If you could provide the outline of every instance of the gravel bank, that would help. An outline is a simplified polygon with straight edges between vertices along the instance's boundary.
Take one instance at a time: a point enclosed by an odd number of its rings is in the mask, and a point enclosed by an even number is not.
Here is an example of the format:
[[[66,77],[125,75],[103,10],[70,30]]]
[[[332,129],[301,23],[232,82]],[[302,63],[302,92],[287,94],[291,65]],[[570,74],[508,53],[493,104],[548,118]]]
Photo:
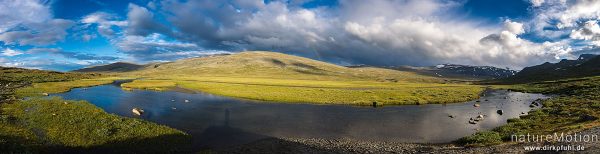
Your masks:
[[[352,153],[434,153],[454,154],[475,153],[558,153],[554,151],[525,151],[523,146],[541,146],[541,143],[531,144],[513,144],[483,147],[469,148],[461,147],[451,144],[414,144],[404,143],[368,141],[360,141],[348,139],[306,139],[284,138],[273,138],[262,140],[248,144],[224,150],[217,150],[216,153],[238,153],[242,154],[255,153],[330,153],[341,153],[345,154]],[[579,144],[586,147],[585,151],[581,152],[564,151],[560,153],[600,153],[600,143],[596,142]],[[579,133],[600,135],[600,127],[594,128]],[[560,144],[551,144],[555,146]]]

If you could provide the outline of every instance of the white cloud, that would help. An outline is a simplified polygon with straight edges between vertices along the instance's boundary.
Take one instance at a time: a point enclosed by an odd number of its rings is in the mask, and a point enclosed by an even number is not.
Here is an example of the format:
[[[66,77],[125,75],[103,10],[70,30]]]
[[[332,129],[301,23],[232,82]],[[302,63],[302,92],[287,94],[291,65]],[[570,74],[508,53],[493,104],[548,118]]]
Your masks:
[[[582,19],[600,19],[600,1],[596,0],[579,0],[575,1],[571,4],[567,3],[563,3],[564,5],[568,5],[566,10],[559,15],[557,15],[560,22],[557,26],[560,28],[571,27],[576,26],[578,21]]]
[[[20,24],[37,23],[43,22],[52,18],[51,12],[48,6],[42,4],[35,0],[4,0],[0,5],[0,33],[3,33],[11,29]]]
[[[530,0],[530,1],[534,7],[538,7],[542,5],[543,4],[545,0]]]
[[[61,19],[53,19],[49,6],[44,4],[40,1],[32,0],[9,0],[0,3],[0,41],[1,41],[7,44],[32,45],[45,45],[54,44],[55,42],[63,40],[67,34],[66,30],[73,25],[72,21]]]
[[[514,22],[508,19],[504,21],[504,29],[505,29],[510,32],[514,34],[521,34],[525,32],[525,30],[522,23],[516,22]]]
[[[585,40],[599,41],[600,39],[600,26],[599,26],[597,21],[595,20],[591,20],[582,24],[582,25],[579,29],[573,30],[572,31],[570,35],[570,38],[574,39]]]
[[[87,25],[85,26],[89,26],[93,24],[97,24],[97,28],[99,33],[103,36],[107,37],[111,37],[115,35],[115,31],[112,29],[114,26],[121,27],[127,26],[127,21],[121,21],[117,20],[116,21],[117,17],[116,15],[104,12],[95,12],[84,17],[79,21]]]
[[[2,55],[7,56],[15,56],[23,54],[23,52],[17,50],[9,49],[11,48],[6,48],[6,49],[2,51]]]

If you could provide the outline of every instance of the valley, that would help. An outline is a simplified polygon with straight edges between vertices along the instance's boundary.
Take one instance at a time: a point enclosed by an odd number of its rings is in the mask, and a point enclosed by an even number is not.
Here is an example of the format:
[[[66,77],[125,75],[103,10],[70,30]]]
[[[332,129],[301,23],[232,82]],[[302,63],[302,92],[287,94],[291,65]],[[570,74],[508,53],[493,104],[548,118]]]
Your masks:
[[[531,133],[540,134],[555,132],[579,132],[598,127],[598,95],[598,76],[575,78],[570,77],[517,84],[506,84],[515,81],[513,77],[483,81],[462,75],[452,76],[450,71],[441,76],[421,71],[372,67],[346,67],[295,56],[278,53],[259,51],[185,59],[170,62],[141,65],[126,63],[119,63],[82,69],[67,73],[10,68],[3,68],[2,84],[12,88],[3,90],[2,119],[3,147],[22,152],[78,150],[104,151],[109,148],[128,150],[152,149],[167,152],[211,151],[228,152],[223,149],[242,149],[263,144],[301,148],[307,144],[335,143],[344,146],[340,141],[356,143],[355,148],[363,148],[365,136],[350,138],[344,134],[372,134],[373,140],[389,142],[392,149],[417,150],[411,148],[430,147],[431,152],[447,151],[449,147],[471,147],[463,150],[488,150],[516,144],[510,141],[510,135]],[[392,131],[394,123],[410,123],[405,129],[419,129],[414,127],[426,127],[439,128],[435,124],[443,124],[457,132],[461,132],[449,140],[442,141],[443,145],[409,144],[405,142],[431,143],[433,140],[384,140],[375,134]],[[279,131],[269,132],[267,128],[257,128],[255,119],[276,118],[271,121],[286,117],[278,123],[293,121],[306,123],[296,128],[311,127],[301,135],[292,131],[284,133]],[[219,124],[209,126],[229,131],[218,131],[203,127],[191,127],[192,122],[176,122],[178,118],[216,111],[198,120],[221,123],[224,110],[226,118],[230,118],[230,114],[243,114],[226,120],[227,128]],[[552,95],[550,99],[541,100],[542,107],[531,109],[529,103],[537,97],[515,97],[515,94],[495,96],[487,94],[491,91],[505,90]],[[204,131],[226,135],[238,133],[250,135],[238,144],[225,144],[237,138],[216,138],[204,136]],[[417,135],[441,133],[436,130],[428,129],[407,134],[397,133],[395,139],[406,137],[428,137]],[[323,116],[318,119],[302,119],[303,112],[291,117],[282,113],[294,113],[300,110]],[[486,117],[482,122],[473,124],[466,122],[479,115]],[[249,108],[261,109],[262,113],[242,112],[236,108]],[[139,108],[147,111],[139,116],[133,115],[130,108]],[[367,130],[359,125],[381,125],[374,129]],[[287,128],[291,126],[274,123],[268,126]],[[340,116],[336,122],[327,120],[331,115]],[[320,136],[318,132],[329,132],[333,137]],[[155,146],[169,139],[173,144]],[[206,146],[206,143],[223,144],[219,146]],[[90,121],[114,121],[102,124]],[[347,130],[329,130],[338,126]],[[137,145],[132,148],[126,148],[121,145]],[[426,121],[438,121],[433,124],[422,123]],[[203,106],[217,102],[218,106]],[[496,113],[501,108],[506,115]],[[313,135],[305,134],[314,128]],[[361,106],[384,107],[380,108],[366,108]],[[348,118],[357,115],[363,119]],[[318,138],[314,142],[305,138]],[[202,122],[192,126],[204,126]],[[235,120],[244,116],[244,121]],[[96,132],[92,136],[85,132]],[[423,121],[413,121],[417,117]],[[516,72],[516,76],[525,76]]]

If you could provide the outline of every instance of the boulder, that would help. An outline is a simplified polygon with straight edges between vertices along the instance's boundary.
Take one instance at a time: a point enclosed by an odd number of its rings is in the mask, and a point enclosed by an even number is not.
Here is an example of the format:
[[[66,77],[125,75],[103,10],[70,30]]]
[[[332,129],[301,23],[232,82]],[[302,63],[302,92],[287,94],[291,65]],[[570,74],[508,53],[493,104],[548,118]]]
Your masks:
[[[477,103],[472,106],[476,107],[480,107],[480,104],[477,104]]]
[[[477,122],[473,120],[469,120],[469,122],[467,123],[472,124],[477,124]]]
[[[497,113],[501,115],[503,115],[503,110],[497,110]]]
[[[143,114],[144,112],[144,110],[142,109],[137,108],[133,108],[132,111],[133,113],[139,116]]]
[[[49,96],[49,94],[47,93],[42,93],[43,96]]]

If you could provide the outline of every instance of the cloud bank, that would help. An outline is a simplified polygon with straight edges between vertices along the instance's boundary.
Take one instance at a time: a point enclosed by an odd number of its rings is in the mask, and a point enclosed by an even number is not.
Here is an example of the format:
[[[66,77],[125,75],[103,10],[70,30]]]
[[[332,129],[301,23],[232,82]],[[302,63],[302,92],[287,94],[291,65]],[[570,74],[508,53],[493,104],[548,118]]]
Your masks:
[[[49,53],[81,62],[93,60],[112,61],[120,59],[131,59],[139,62],[162,61],[220,53],[253,50],[266,50],[298,55],[341,64],[363,64],[383,66],[396,65],[411,65],[424,66],[446,63],[478,65],[488,65],[518,69],[548,61],[557,61],[562,58],[574,58],[581,53],[598,53],[600,46],[600,1],[592,0],[530,0],[529,12],[532,16],[522,19],[498,18],[492,25],[459,13],[465,1],[439,0],[340,0],[332,5],[305,6],[311,1],[286,1],[238,0],[225,1],[197,0],[184,1],[178,0],[150,1],[144,4],[130,2],[121,14],[105,10],[98,10],[82,16],[76,20],[57,19],[53,17],[51,8],[43,2],[33,0],[9,1],[0,5],[0,40],[3,44],[2,53],[3,57],[17,57],[32,53]],[[47,47],[64,40],[72,26],[80,41],[88,42],[100,38],[105,39],[109,46],[126,57],[98,56],[93,54],[64,51],[58,47]],[[21,8],[16,14],[7,8]],[[43,48],[46,52],[32,52]],[[29,45],[27,49],[14,49]]]

